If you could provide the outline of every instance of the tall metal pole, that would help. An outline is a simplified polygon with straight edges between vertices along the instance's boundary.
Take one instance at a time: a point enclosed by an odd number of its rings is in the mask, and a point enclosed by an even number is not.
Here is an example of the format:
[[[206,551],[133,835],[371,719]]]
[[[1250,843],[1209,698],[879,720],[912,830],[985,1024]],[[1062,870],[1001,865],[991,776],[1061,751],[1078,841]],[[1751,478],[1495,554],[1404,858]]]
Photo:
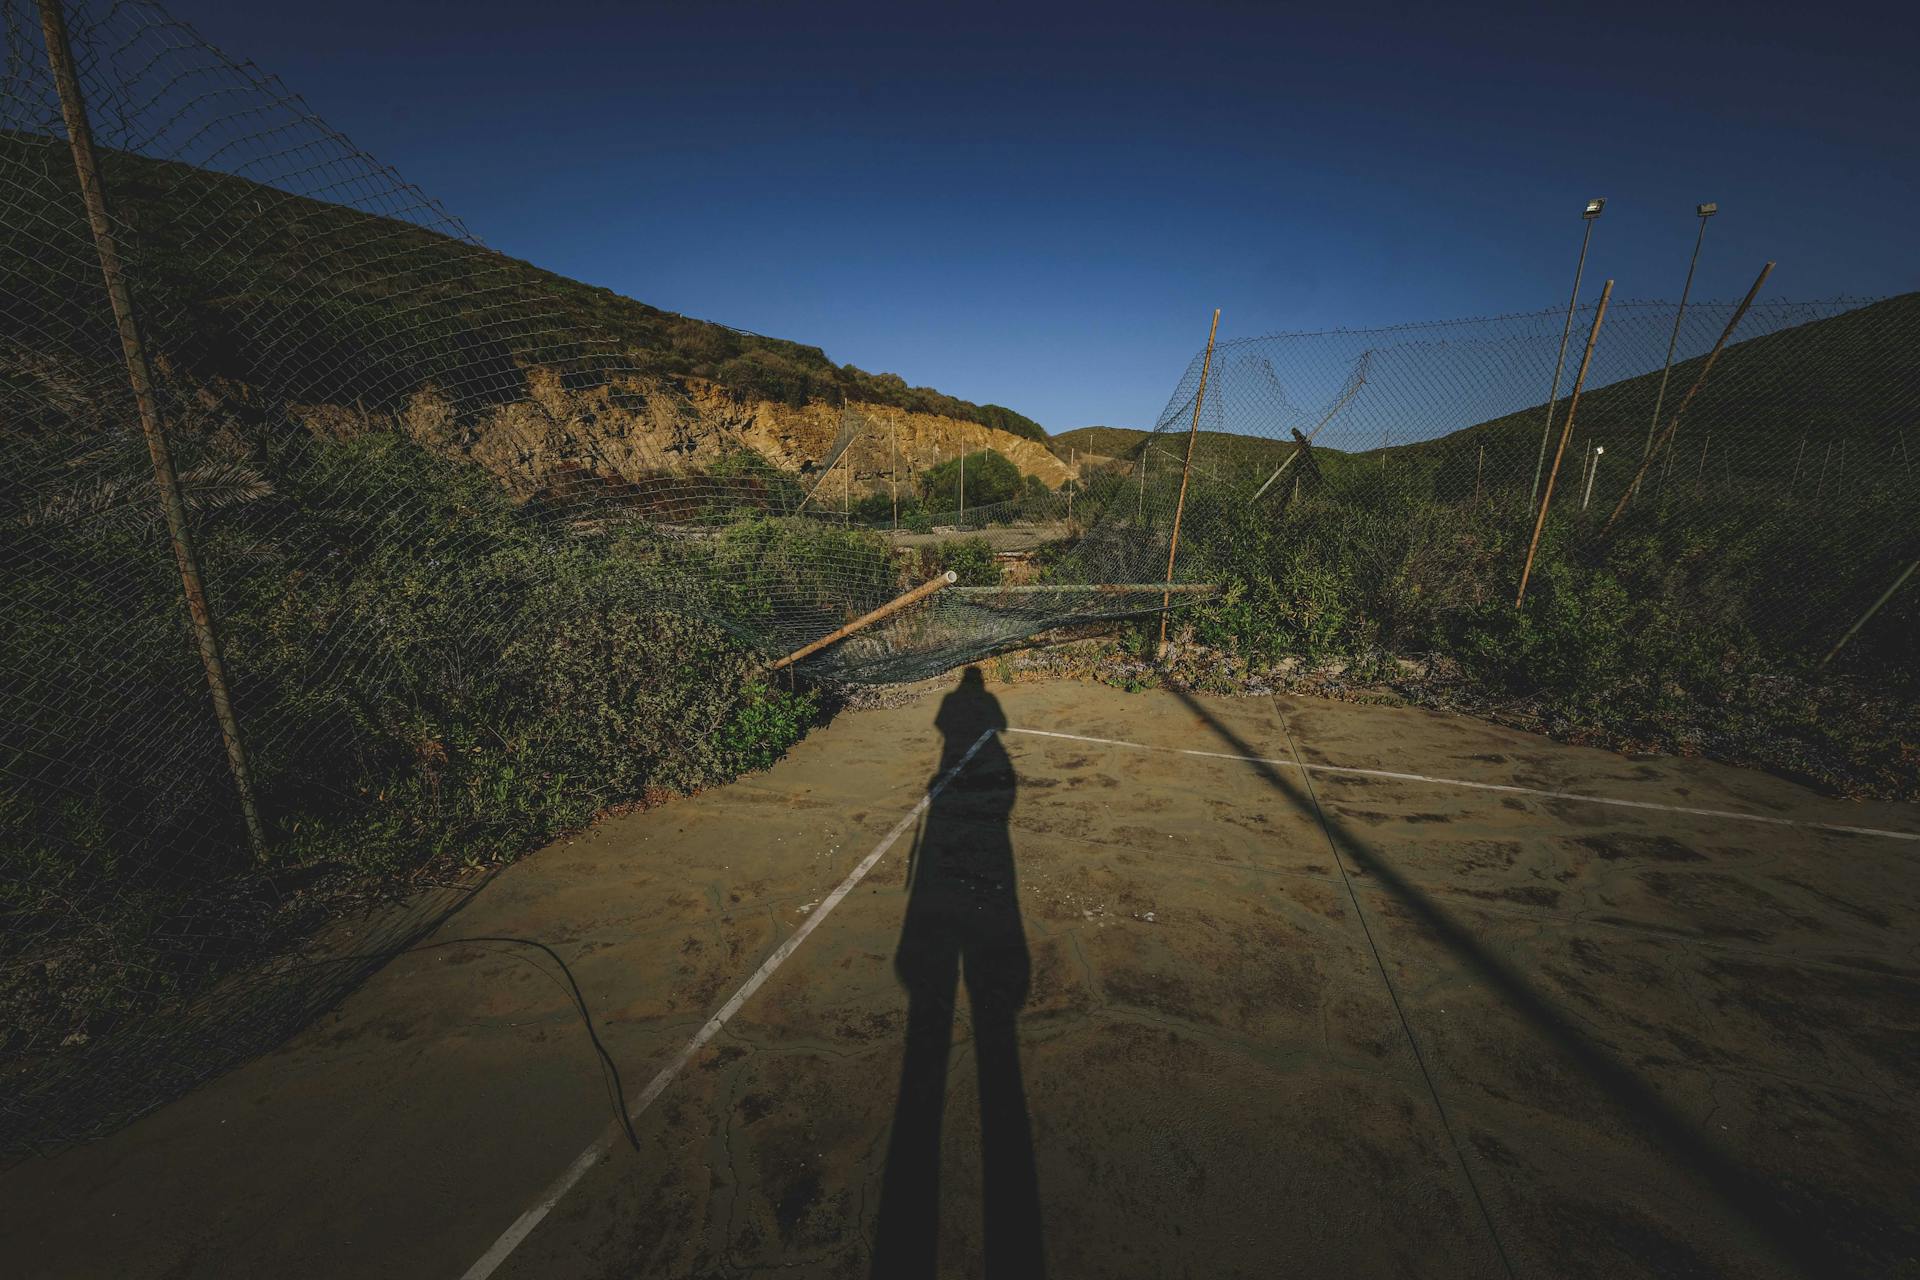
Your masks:
[[[1543,430],[1532,491],[1529,498],[1530,505],[1537,500],[1552,423],[1557,404],[1558,385],[1563,372],[1564,360],[1593,227],[1604,206],[1605,198],[1595,198],[1589,201],[1583,216],[1585,227],[1575,278],[1563,327]]]
[[[1614,281],[1609,279],[1604,286],[1570,400],[1569,411],[1554,457],[1552,469],[1547,477],[1546,490],[1541,500],[1516,599],[1516,609],[1522,605],[1549,508],[1554,486],[1567,443],[1571,435],[1579,400],[1600,329],[1607,309]]]
[[[899,522],[898,499],[898,460],[897,437],[897,414],[890,416],[890,462],[892,501],[892,530],[897,535]]]
[[[1709,202],[1698,205],[1696,210],[1699,226],[1686,278],[1674,323],[1643,453],[1643,460],[1651,454],[1654,437],[1662,411],[1672,363],[1704,237],[1707,220],[1717,212],[1717,203]],[[1629,493],[1636,491],[1639,482],[1636,476],[1635,490]]]
[[[1195,407],[1183,467],[1181,482],[1172,529],[1160,622],[1158,656],[1163,659],[1165,655],[1168,614],[1174,570],[1184,505],[1192,464],[1192,459],[1210,367],[1220,311],[1216,308],[1213,314],[1201,375],[1196,394]]]
[[[1737,307],[1701,367],[1696,377],[1655,445],[1655,452],[1665,452],[1669,465],[1672,457],[1671,441],[1686,410],[1705,383],[1721,353],[1776,264],[1770,261],[1765,264],[1742,301]],[[1628,497],[1643,480],[1652,460],[1650,456],[1644,457],[1639,470],[1616,506],[1600,533],[1603,538],[1621,517],[1627,505]]]
[[[215,713],[220,727],[250,846],[257,857],[265,852],[265,834],[255,801],[244,743],[229,691],[220,644],[206,596],[185,507],[162,421],[151,369],[126,285],[98,170],[92,135],[59,0],[38,0],[43,31],[81,192],[122,348],[133,393]]]

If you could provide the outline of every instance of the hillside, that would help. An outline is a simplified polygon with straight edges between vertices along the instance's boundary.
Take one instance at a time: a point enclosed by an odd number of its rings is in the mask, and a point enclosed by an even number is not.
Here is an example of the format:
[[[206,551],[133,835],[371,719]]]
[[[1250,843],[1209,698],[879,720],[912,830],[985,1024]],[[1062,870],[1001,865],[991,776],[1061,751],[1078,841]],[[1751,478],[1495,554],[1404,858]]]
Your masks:
[[[1904,294],[1830,317],[1728,345],[1700,395],[1687,412],[1680,431],[1694,451],[1716,430],[1727,448],[1714,454],[1715,472],[1731,478],[1774,476],[1806,447],[1819,451],[1844,442],[1859,450],[1854,460],[1901,456],[1901,447],[1920,450],[1920,438],[1908,416],[1913,393],[1912,350],[1920,341],[1920,292]],[[1525,476],[1502,475],[1509,483],[1529,484],[1546,407],[1543,403],[1435,438],[1353,456],[1387,455],[1421,464],[1441,475],[1467,476],[1482,445],[1489,457],[1521,457],[1528,463]],[[1643,451],[1660,381],[1658,370],[1587,391],[1581,398],[1569,457],[1593,442],[1636,464]],[[1668,420],[1704,364],[1701,357],[1674,363],[1662,416]]]
[[[1117,460],[1130,459],[1148,433],[1139,430],[1101,426],[1090,426],[1053,434],[1048,441],[1055,452],[1065,459],[1071,450],[1098,458]]]
[[[828,359],[822,349],[671,313],[476,246],[428,205],[394,206],[398,218],[379,217],[205,170],[110,151],[102,156],[104,176],[150,341],[170,370],[193,383],[232,381],[279,400],[398,411],[422,385],[421,369],[458,369],[449,382],[495,382],[502,397],[530,365],[558,369],[570,387],[614,379],[709,399],[716,392],[739,408],[862,405],[982,429],[991,443],[1047,440],[1040,425],[1006,407],[977,404]],[[19,202],[43,215],[30,220],[37,243],[0,269],[0,281],[30,305],[0,310],[0,334],[19,352],[112,360],[111,327],[101,296],[73,288],[75,265],[93,261],[65,147],[36,136],[0,133],[0,167],[19,178]]]
[[[1860,449],[1853,460],[1902,456],[1900,430],[1914,434],[1904,447],[1920,452],[1920,438],[1904,415],[1912,393],[1911,351],[1920,343],[1920,293],[1908,293],[1833,316],[1728,345],[1700,397],[1687,411],[1681,434],[1692,436],[1696,456],[1702,439],[1719,427],[1726,456],[1715,453],[1715,470],[1722,478],[1774,472],[1806,448],[1821,450],[1848,441]],[[1486,486],[1530,485],[1546,407],[1544,401],[1506,415],[1413,443],[1346,453],[1323,445],[1318,452],[1333,470],[1384,456],[1430,473],[1443,489],[1472,488],[1484,445]],[[1570,459],[1589,444],[1602,444],[1613,456],[1639,460],[1661,380],[1658,370],[1588,390],[1581,399]],[[1291,452],[1291,444],[1247,435],[1202,431],[1195,442],[1195,468],[1244,468],[1248,477]],[[1108,458],[1131,464],[1149,432],[1095,425],[1054,434],[1048,444],[1063,458],[1076,449],[1083,458]],[[1669,418],[1705,360],[1698,357],[1674,364],[1662,418]],[[1168,432],[1159,447],[1177,466],[1184,432]],[[1423,424],[1408,421],[1394,430],[1419,432]]]
[[[1055,454],[1065,459],[1074,450],[1085,465],[1115,465],[1130,469],[1145,440],[1154,433],[1135,429],[1096,426],[1067,431],[1050,437],[1049,443]],[[1292,453],[1293,443],[1213,430],[1200,430],[1194,439],[1193,461],[1196,468],[1245,467],[1276,463]],[[1184,463],[1187,431],[1171,430],[1162,434],[1154,454],[1177,467]]]

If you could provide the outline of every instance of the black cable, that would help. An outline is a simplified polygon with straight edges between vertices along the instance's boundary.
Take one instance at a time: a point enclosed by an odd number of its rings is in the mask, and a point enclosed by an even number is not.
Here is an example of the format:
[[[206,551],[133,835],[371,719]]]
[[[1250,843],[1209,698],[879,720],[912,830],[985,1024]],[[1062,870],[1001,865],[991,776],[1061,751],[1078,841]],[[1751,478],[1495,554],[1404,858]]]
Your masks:
[[[602,1068],[603,1084],[607,1084],[617,1120],[633,1149],[638,1152],[640,1145],[625,1103],[624,1088],[617,1065],[597,1034],[587,1002],[568,964],[548,945],[531,939],[493,935],[480,935],[418,944],[387,953],[330,957],[323,961],[310,962],[315,966],[359,959],[390,961],[406,954],[440,948],[476,943],[508,944],[536,948],[551,958],[565,976],[567,986]]]

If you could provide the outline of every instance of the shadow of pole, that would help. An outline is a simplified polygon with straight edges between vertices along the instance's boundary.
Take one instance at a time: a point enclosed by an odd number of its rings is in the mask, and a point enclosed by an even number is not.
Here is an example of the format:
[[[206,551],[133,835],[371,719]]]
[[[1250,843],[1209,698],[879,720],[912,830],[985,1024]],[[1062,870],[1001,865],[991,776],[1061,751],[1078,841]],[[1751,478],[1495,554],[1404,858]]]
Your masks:
[[[976,669],[969,667],[935,718],[945,741],[936,778],[957,767],[979,743],[973,759],[930,804],[909,862],[909,896],[894,968],[909,997],[905,1050],[880,1199],[871,1273],[877,1280],[921,1280],[936,1274],[939,1230],[941,1142],[959,982],[965,981],[970,1009],[981,1121],[983,1274],[991,1277],[1040,1277],[1043,1273],[1038,1185],[1030,1123],[1018,1050],[1016,1019],[1029,991],[1030,963],[1019,906],[1010,828],[1015,773],[1000,738],[1007,720]]]
[[[1761,1177],[1744,1168],[1715,1146],[1650,1086],[1568,1018],[1508,964],[1483,946],[1468,928],[1452,919],[1433,899],[1398,873],[1391,864],[1337,819],[1324,812],[1304,786],[1288,778],[1184,690],[1170,691],[1274,788],[1304,810],[1314,814],[1341,853],[1390,894],[1424,928],[1538,1030],[1608,1096],[1610,1102],[1697,1176],[1729,1210],[1769,1246],[1780,1262],[1808,1276],[1830,1276],[1845,1264],[1799,1210]]]

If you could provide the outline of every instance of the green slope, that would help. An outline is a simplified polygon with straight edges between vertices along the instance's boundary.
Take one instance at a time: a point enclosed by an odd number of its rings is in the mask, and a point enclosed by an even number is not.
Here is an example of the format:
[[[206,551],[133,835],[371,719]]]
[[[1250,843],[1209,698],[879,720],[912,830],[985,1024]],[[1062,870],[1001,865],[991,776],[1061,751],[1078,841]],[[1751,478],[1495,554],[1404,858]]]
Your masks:
[[[1221,468],[1254,468],[1264,464],[1276,464],[1294,451],[1292,440],[1280,441],[1204,429],[1194,437],[1193,464],[1202,471]],[[1098,426],[1071,430],[1050,437],[1049,446],[1064,460],[1073,449],[1129,462],[1137,456],[1144,442],[1152,433],[1139,430]],[[1187,433],[1178,429],[1161,434],[1153,458],[1178,466],[1184,462]]]
[[[1051,448],[1063,458],[1067,457],[1070,449],[1118,459],[1130,459],[1149,433],[1133,429],[1104,426],[1089,426],[1054,434],[1050,439]]]
[[[969,420],[1044,442],[1045,429],[1012,409],[968,402],[887,374],[834,364],[819,347],[762,336],[668,312],[419,226],[289,194],[235,177],[119,153],[105,153],[102,172],[114,213],[125,226],[137,302],[147,314],[150,340],[164,357],[193,377],[230,377],[292,399],[364,403],[408,395],[422,370],[454,365],[512,382],[515,362],[622,366],[649,377],[710,379],[744,400],[870,402]],[[34,348],[112,355],[110,323],[91,274],[93,258],[65,146],[37,136],[0,133],[0,170],[14,183],[11,261],[0,267],[0,283],[27,304],[0,308],[0,335]],[[396,213],[435,223],[431,207],[390,202]]]
[[[1920,422],[1913,418],[1920,391],[1914,352],[1920,349],[1920,293],[1907,293],[1842,314],[1728,345],[1682,422],[1680,453],[1713,440],[1715,474],[1740,479],[1790,466],[1803,447],[1816,458],[1829,444],[1860,449],[1853,459],[1901,457],[1902,431],[1914,466],[1920,468]],[[1319,451],[1334,471],[1383,455],[1407,474],[1427,472],[1448,497],[1473,488],[1481,448],[1487,451],[1486,487],[1530,485],[1546,409],[1545,402],[1425,441],[1345,454],[1323,446]],[[1589,444],[1602,444],[1612,456],[1637,465],[1645,444],[1661,377],[1657,371],[1587,391],[1580,402],[1569,463]],[[1203,430],[1195,443],[1195,465],[1245,467],[1249,474],[1291,452],[1291,444]],[[1049,443],[1064,458],[1070,448],[1130,461],[1149,432],[1096,425],[1059,433]],[[1705,361],[1703,356],[1674,364],[1662,417],[1669,420]],[[1169,433],[1160,446],[1176,453],[1183,447],[1177,433]]]
[[[1680,454],[1713,442],[1715,471],[1730,470],[1733,476],[1770,474],[1791,463],[1803,447],[1820,451],[1843,443],[1882,456],[1899,456],[1900,432],[1908,433],[1907,447],[1920,452],[1920,425],[1913,418],[1920,391],[1914,353],[1920,346],[1920,293],[1907,293],[1835,316],[1728,345],[1680,422]],[[1569,461],[1587,444],[1600,443],[1613,455],[1636,466],[1645,448],[1661,377],[1656,371],[1585,392],[1579,403]],[[1433,439],[1355,455],[1364,458],[1384,453],[1446,473],[1470,467],[1484,445],[1489,456],[1536,458],[1546,407],[1544,403]],[[1662,410],[1662,426],[1671,419],[1705,361],[1700,357],[1674,364]],[[1518,483],[1531,484],[1532,465]]]

